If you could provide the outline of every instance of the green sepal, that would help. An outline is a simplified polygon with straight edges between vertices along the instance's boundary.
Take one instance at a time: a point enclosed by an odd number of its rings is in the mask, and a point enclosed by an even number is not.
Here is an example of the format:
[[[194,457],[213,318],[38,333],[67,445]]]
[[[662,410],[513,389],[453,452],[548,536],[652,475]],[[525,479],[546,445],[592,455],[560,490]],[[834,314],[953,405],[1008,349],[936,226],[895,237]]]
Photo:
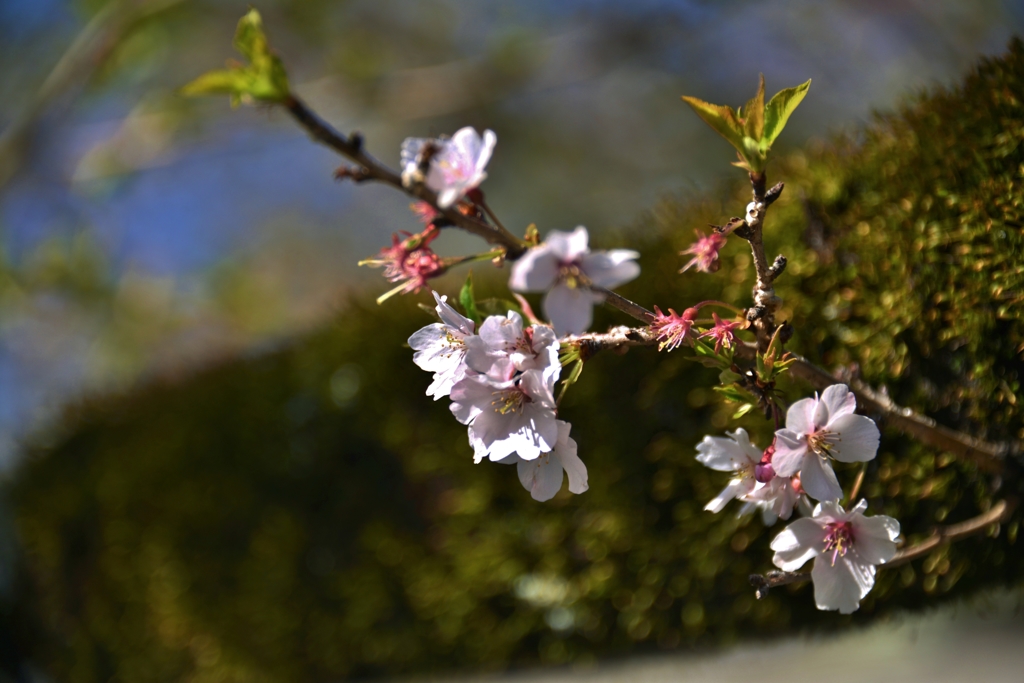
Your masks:
[[[252,9],[239,21],[233,44],[236,50],[250,62],[244,65],[230,64],[228,69],[212,71],[200,76],[180,89],[180,93],[186,96],[225,94],[229,95],[233,107],[246,100],[257,100],[267,102],[282,102],[289,97],[290,89],[286,72],[282,63],[269,46],[258,10]]]
[[[466,280],[459,293],[459,302],[467,318],[471,319],[478,326],[482,319],[478,309],[475,296],[471,269],[467,275]]]
[[[559,404],[564,396],[569,387],[576,383],[581,375],[584,366],[584,362],[581,357],[575,363],[568,376],[561,383],[561,389],[555,403]]]

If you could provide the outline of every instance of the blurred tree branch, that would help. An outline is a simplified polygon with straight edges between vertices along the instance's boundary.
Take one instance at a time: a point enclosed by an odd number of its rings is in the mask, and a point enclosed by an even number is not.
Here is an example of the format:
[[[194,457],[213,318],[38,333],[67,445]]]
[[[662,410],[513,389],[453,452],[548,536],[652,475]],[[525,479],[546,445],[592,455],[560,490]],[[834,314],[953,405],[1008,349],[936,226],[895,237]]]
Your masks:
[[[77,35],[51,70],[39,88],[28,100],[23,108],[8,127],[0,135],[0,192],[16,174],[27,157],[33,131],[40,117],[57,98],[88,80],[105,61],[136,24],[142,20],[183,2],[185,0],[115,0],[102,8]]]

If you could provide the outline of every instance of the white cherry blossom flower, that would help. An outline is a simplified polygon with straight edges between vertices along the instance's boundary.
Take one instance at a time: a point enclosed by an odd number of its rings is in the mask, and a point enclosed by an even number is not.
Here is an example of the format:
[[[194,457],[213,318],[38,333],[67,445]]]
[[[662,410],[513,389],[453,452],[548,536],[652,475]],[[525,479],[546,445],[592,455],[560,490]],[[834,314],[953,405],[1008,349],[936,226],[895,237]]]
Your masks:
[[[551,321],[556,335],[581,334],[591,325],[593,304],[604,301],[604,296],[587,289],[583,283],[588,280],[595,285],[606,288],[615,287],[636,278],[640,270],[635,260],[639,255],[636,251],[622,249],[590,253],[588,246],[588,233],[585,227],[579,226],[572,232],[551,231],[543,243],[531,249],[513,264],[509,285],[512,290],[522,292],[547,292],[543,304],[545,314]]]
[[[751,443],[745,430],[739,427],[735,432],[727,433],[729,438],[706,436],[697,447],[697,461],[716,471],[732,472],[736,475],[718,495],[705,506],[704,510],[716,513],[720,512],[730,500],[748,495],[754,490],[758,483],[754,470],[762,458],[763,452]]]
[[[560,373],[560,365],[558,360],[559,342],[551,328],[543,325],[534,325],[525,329],[520,314],[510,310],[506,316],[489,316],[481,325],[477,336],[466,340],[466,363],[471,369],[497,381],[509,381],[516,373],[532,369],[540,369],[547,375]]]
[[[408,138],[402,143],[401,158],[403,184],[408,185],[420,178],[426,186],[438,193],[438,207],[445,208],[451,206],[469,191],[479,186],[487,176],[485,169],[496,144],[496,133],[487,129],[481,137],[473,127],[463,127],[449,139]],[[426,144],[432,144],[438,148],[431,158],[425,178],[421,178],[418,164],[420,154]]]
[[[516,453],[500,461],[507,464],[517,464],[519,478],[522,484],[535,500],[543,502],[553,498],[561,488],[563,479],[563,470],[567,476],[569,492],[580,494],[588,490],[588,476],[586,467],[577,454],[577,443],[569,436],[571,428],[569,423],[557,419],[558,433],[558,440],[553,450],[531,460],[524,459]]]
[[[707,436],[697,447],[698,453],[697,460],[709,468],[719,471],[732,472],[736,475],[721,492],[705,506],[704,510],[716,513],[720,512],[730,500],[736,499],[745,503],[739,514],[743,515],[760,508],[766,526],[772,524],[779,518],[786,519],[790,517],[799,497],[799,493],[790,478],[776,476],[771,466],[772,446],[764,451],[752,444],[745,430],[740,428],[728,434],[729,438]]]
[[[811,574],[817,607],[822,610],[838,610],[845,615],[857,610],[861,601],[873,587],[875,580],[875,566],[888,562],[896,553],[896,541],[900,532],[899,522],[892,517],[884,516],[864,517],[867,502],[862,500],[848,513],[836,502],[822,502],[815,508],[813,516],[799,519],[789,525],[770,544],[775,552],[773,563],[784,571],[795,571],[814,557],[814,564]]]
[[[413,334],[408,341],[411,348],[416,351],[413,357],[414,363],[424,370],[434,373],[434,378],[426,393],[436,400],[449,394],[453,386],[465,376],[467,368],[465,361],[468,340],[474,337],[474,322],[463,316],[447,303],[447,297],[432,291],[437,304],[435,309],[442,321],[422,328]]]
[[[867,462],[876,456],[880,437],[878,428],[870,418],[854,414],[856,398],[846,385],[836,384],[825,389],[821,395],[797,401],[788,410],[785,428],[776,432],[776,449],[772,463],[776,474],[789,477],[799,473],[802,486],[809,496],[819,501],[836,500],[842,498],[842,491],[828,458],[846,462]]]
[[[452,401],[451,410],[460,422],[469,426],[469,441],[474,450],[475,463],[486,457],[497,462],[516,452],[524,460],[533,460],[555,448],[559,434],[555,411],[556,407],[553,392],[557,375],[534,369],[524,372],[508,382],[497,382],[484,375],[470,374],[453,386],[450,394]]]

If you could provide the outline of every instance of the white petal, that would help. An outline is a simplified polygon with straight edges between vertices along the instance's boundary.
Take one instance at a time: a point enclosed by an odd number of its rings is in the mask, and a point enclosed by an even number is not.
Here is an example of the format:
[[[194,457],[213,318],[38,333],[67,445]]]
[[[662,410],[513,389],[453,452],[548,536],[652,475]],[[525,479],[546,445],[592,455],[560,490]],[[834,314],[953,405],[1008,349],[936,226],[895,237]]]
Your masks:
[[[513,264],[509,282],[509,289],[520,292],[532,292],[545,291],[551,288],[557,280],[559,269],[559,258],[549,245],[543,244],[529,250]]]
[[[808,453],[800,470],[800,481],[802,487],[810,497],[820,501],[830,501],[840,499],[843,494],[837,478],[831,466],[827,461],[813,453]]]
[[[475,323],[471,320],[463,316],[449,304],[447,302],[447,297],[439,295],[436,291],[431,291],[437,304],[435,309],[444,324],[466,335],[473,334],[475,327]]]
[[[770,548],[775,551],[773,562],[776,566],[785,571],[794,571],[800,568],[809,560],[819,554],[824,547],[825,530],[812,518],[801,518],[790,524],[771,541]]]
[[[820,523],[825,524],[833,522],[849,521],[851,516],[850,513],[846,513],[838,502],[838,500],[827,500],[818,504],[814,510],[813,515]]]
[[[491,157],[497,141],[497,135],[489,129],[484,131],[482,143],[478,153],[476,164],[478,171],[482,173],[489,161]]]
[[[806,440],[801,435],[787,428],[776,431],[775,452],[772,458],[772,468],[778,476],[791,477],[799,471],[808,452]]]
[[[567,334],[581,334],[587,331],[592,321],[592,314],[593,300],[589,292],[579,288],[571,288],[560,282],[548,292],[543,301],[543,307],[545,314],[551,322],[555,332],[560,337]]]
[[[851,559],[853,553],[837,558],[833,566],[831,553],[824,553],[816,559],[811,573],[817,608],[823,610],[838,610],[843,614],[850,614],[858,609],[860,601],[874,585],[875,568],[871,565],[866,565]]]
[[[896,541],[900,532],[900,526],[898,521],[891,517],[882,515],[870,517],[858,515],[852,520],[854,541],[854,546],[857,553],[866,563],[875,564],[882,564],[890,561],[896,552]]]
[[[852,414],[848,414],[831,421],[828,426],[829,430],[839,435],[839,441],[833,445],[831,454],[835,459],[845,462],[862,462],[872,460],[876,455],[879,447],[880,435],[877,425],[868,417]]]
[[[717,496],[706,504],[703,510],[715,513],[720,512],[727,504],[731,500],[742,497],[750,492],[757,481],[750,478],[743,478],[741,479],[733,479],[728,484]]]
[[[638,252],[627,250],[614,250],[606,252],[597,252],[585,255],[580,259],[580,268],[590,279],[596,285],[607,288],[612,288],[635,279],[640,274],[640,266],[633,260],[641,256]]]
[[[786,423],[786,429],[799,434],[808,434],[814,432],[814,414],[817,404],[817,400],[813,398],[807,398],[796,402],[791,405],[787,412]]]
[[[534,499],[542,502],[550,499],[556,495],[561,488],[563,469],[559,460],[548,454],[543,454],[537,459],[528,461],[520,460],[517,467],[520,480],[524,487],[529,491]]]
[[[749,448],[750,444],[745,431],[741,427],[733,433],[737,438],[727,438],[706,436],[696,448],[698,452],[696,459],[702,464],[714,470],[734,472],[760,461],[760,452],[754,457]]]
[[[555,407],[554,392],[554,379],[541,370],[526,370],[519,380],[521,388],[531,401],[527,408],[532,409],[544,408],[554,413]],[[558,438],[557,428],[549,440],[553,447]]]
[[[439,370],[434,374],[432,382],[428,388],[426,394],[433,397],[435,401],[444,396],[448,396],[452,388],[466,376],[467,369],[464,363],[460,362],[457,365]]]
[[[562,262],[567,263],[575,261],[588,252],[588,234],[586,228],[579,225],[573,232],[551,231],[544,240]]]
[[[461,197],[463,193],[463,188],[457,185],[444,187],[439,193],[437,202],[439,207],[443,209],[450,207],[453,203]]]
[[[845,384],[836,384],[828,387],[822,392],[820,399],[820,403],[824,405],[827,415],[826,421],[820,424],[826,424],[843,415],[852,414],[856,408],[856,397],[848,388]]]
[[[563,440],[561,424],[569,425],[567,423],[560,423],[560,429],[559,442],[553,453],[559,459],[568,479],[570,492],[580,495],[589,489],[587,468],[577,454],[577,443],[568,436],[568,428],[565,429],[566,433]]]

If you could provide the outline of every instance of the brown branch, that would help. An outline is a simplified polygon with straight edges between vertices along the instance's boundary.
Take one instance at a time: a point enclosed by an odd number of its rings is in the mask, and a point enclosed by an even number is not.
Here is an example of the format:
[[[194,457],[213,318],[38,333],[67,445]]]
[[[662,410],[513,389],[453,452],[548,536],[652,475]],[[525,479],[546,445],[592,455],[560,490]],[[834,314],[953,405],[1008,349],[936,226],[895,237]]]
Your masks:
[[[580,278],[585,286],[592,291],[604,295],[606,304],[623,312],[637,320],[646,324],[652,323],[655,319],[654,313],[640,305],[622,296],[611,290],[595,285],[584,278]]]
[[[749,175],[752,188],[752,195],[755,208],[746,214],[744,226],[735,230],[734,233],[750,242],[756,277],[756,281],[753,290],[753,304],[747,317],[752,324],[757,340],[758,349],[763,352],[767,349],[775,330],[775,314],[782,301],[775,295],[773,284],[775,277],[780,274],[785,266],[784,258],[778,265],[770,265],[766,257],[763,242],[763,228],[768,206],[781,194],[782,186],[778,185],[772,188],[770,201],[766,197],[766,177],[764,172],[751,172]]]
[[[951,543],[983,533],[994,524],[1002,524],[1009,519],[1016,507],[1016,500],[998,500],[987,512],[957,524],[936,528],[928,538],[911,546],[900,549],[890,561],[877,567],[881,569],[898,566],[922,557],[940,545]],[[810,571],[789,572],[775,570],[763,574],[753,574],[749,578],[758,599],[763,598],[771,588],[810,581],[811,577]]]
[[[314,140],[332,149],[356,163],[365,171],[364,178],[384,183],[429,204],[437,210],[453,225],[479,237],[492,244],[503,246],[506,250],[506,257],[510,260],[515,260],[524,254],[529,245],[500,226],[496,226],[466,215],[452,208],[442,209],[437,205],[437,194],[421,183],[406,187],[400,175],[367,153],[363,147],[362,138],[355,134],[347,137],[325,122],[297,97],[292,94],[281,104]]]
[[[656,346],[659,342],[649,328],[632,328],[624,326],[610,328],[607,333],[597,333],[578,335],[571,335],[562,339],[564,343],[576,344],[580,348],[582,360],[586,360],[602,350],[615,350],[638,346]]]

